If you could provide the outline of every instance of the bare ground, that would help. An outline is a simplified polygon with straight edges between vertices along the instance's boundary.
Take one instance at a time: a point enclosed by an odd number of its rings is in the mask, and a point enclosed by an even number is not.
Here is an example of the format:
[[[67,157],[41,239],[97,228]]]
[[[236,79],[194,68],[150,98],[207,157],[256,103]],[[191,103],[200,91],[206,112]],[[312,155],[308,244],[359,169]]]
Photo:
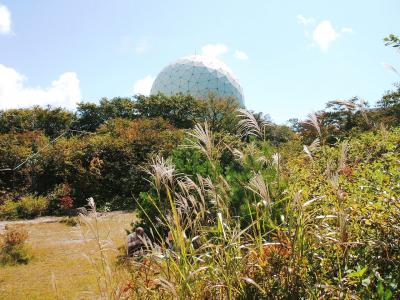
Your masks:
[[[23,225],[29,225],[45,223],[55,223],[59,222],[65,218],[65,216],[42,216],[44,217],[40,217],[33,219],[26,219],[16,220],[4,221],[0,221],[0,233],[4,230],[6,226]],[[118,215],[126,213],[130,213],[131,212],[121,211],[114,211],[112,212],[102,213],[98,213],[99,217],[109,217],[114,215]]]

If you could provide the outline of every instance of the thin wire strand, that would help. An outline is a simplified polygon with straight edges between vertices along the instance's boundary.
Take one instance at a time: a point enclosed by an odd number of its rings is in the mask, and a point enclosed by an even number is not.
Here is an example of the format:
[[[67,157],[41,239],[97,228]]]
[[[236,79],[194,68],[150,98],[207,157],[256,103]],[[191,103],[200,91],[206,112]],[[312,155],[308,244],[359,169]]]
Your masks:
[[[15,167],[13,168],[6,168],[0,169],[0,172],[5,171],[14,171],[20,168],[21,167],[33,158],[39,154],[44,150],[51,146],[52,144],[65,135],[70,132],[74,132],[86,134],[96,134],[96,133],[84,131],[79,130],[67,129],[58,136],[52,140],[45,146],[41,148],[36,152],[28,156],[25,160]]]

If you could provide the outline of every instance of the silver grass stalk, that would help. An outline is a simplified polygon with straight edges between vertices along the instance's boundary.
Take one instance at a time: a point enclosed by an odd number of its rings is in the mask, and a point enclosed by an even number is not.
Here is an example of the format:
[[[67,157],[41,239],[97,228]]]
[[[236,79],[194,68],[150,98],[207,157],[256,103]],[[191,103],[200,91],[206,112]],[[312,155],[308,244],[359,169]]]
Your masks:
[[[189,146],[200,151],[206,155],[208,159],[212,162],[213,160],[214,138],[212,133],[209,129],[208,124],[209,123],[205,122],[203,127],[202,125],[198,124],[195,125],[192,131],[188,133],[190,136],[194,138],[194,141],[190,139],[188,140],[189,142]]]
[[[387,69],[395,73],[400,76],[399,70],[398,72],[397,69],[393,66],[387,63],[383,63],[383,66]]]
[[[363,98],[358,105],[358,109],[359,108],[362,115],[364,119],[368,126],[369,124],[370,126],[370,122],[367,114],[367,108],[366,110],[367,104],[367,103]]]
[[[351,110],[353,110],[357,108],[357,105],[354,103],[350,101],[346,100],[338,99],[339,100],[335,100],[330,103],[341,105],[342,105]]]
[[[308,120],[304,121],[303,123],[311,125],[317,132],[320,137],[321,137],[321,130],[318,117],[316,113],[314,112],[309,114],[308,115]]]
[[[238,115],[241,120],[238,123],[238,131],[240,136],[242,137],[246,137],[252,135],[260,138],[264,138],[264,129],[266,125],[262,120],[259,124],[252,113],[244,109],[238,109]]]
[[[241,151],[237,149],[233,149],[232,152],[232,153],[237,160],[242,161],[243,161],[244,155],[245,154]]]
[[[151,162],[148,169],[145,169],[145,172],[153,178],[152,184],[154,185],[158,192],[161,188],[162,183],[163,184],[168,185],[171,185],[173,182],[175,170],[174,166],[168,161],[163,159],[164,158],[157,155],[151,159]]]
[[[310,151],[315,151],[320,145],[320,139],[318,138],[316,138],[309,146]]]
[[[273,165],[278,172],[279,170],[279,168],[281,164],[281,155],[278,153],[274,153],[272,156],[272,161]]]
[[[338,100],[332,101],[332,103],[345,106],[346,107],[351,110],[355,110],[357,109],[360,111],[362,116],[368,125],[370,124],[367,114],[367,108],[366,110],[367,104],[368,103],[364,100],[363,99],[359,100],[359,103],[355,103],[351,101],[343,100]]]
[[[257,174],[252,178],[251,178],[248,185],[247,184],[247,188],[256,194],[260,196],[261,199],[265,206],[269,207],[271,203],[271,199],[269,193],[268,186],[265,182],[264,179],[261,174]]]
[[[266,156],[262,155],[255,160],[261,164],[261,165],[266,166],[270,163],[270,162]],[[279,159],[275,160],[273,156],[273,160],[272,162],[275,167],[277,167],[278,166],[280,161],[280,156]]]
[[[320,145],[320,139],[318,138],[316,138],[309,146],[303,145],[303,151],[309,156],[312,161],[313,159],[312,151],[313,153]]]
[[[311,152],[309,148],[305,145],[303,145],[303,150],[312,161],[313,159],[313,157]]]

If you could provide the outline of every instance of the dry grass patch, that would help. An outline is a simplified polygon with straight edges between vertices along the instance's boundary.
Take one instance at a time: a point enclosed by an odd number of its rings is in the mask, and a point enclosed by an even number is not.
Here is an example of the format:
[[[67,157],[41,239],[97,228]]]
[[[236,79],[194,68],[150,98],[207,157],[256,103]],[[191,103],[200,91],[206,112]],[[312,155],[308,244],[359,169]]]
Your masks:
[[[98,248],[92,234],[88,230],[87,225],[72,227],[62,223],[44,223],[46,224],[22,225],[14,225],[24,227],[29,233],[27,244],[31,247],[34,259],[27,265],[0,267],[0,299],[56,299],[88,299],[95,298],[93,291],[97,290],[97,273],[85,255],[95,255]],[[124,243],[126,236],[125,230],[135,217],[133,213],[111,213],[98,219],[99,236],[103,239],[110,239],[116,247]],[[86,236],[86,240],[82,234],[82,231]]]

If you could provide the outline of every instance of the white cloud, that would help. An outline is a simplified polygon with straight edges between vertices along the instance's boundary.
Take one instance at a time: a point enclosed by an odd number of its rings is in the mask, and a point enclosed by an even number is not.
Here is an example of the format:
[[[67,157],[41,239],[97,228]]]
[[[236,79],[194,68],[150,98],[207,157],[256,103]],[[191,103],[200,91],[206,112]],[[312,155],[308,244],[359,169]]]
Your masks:
[[[147,51],[147,50],[149,47],[149,43],[148,39],[144,39],[140,40],[137,44],[135,48],[135,52],[138,54],[142,54]]]
[[[119,51],[126,54],[135,53],[139,55],[140,55],[146,52],[150,47],[150,43],[148,38],[147,37],[136,40],[131,37],[132,36],[126,35],[125,36],[121,36],[120,40]]]
[[[236,50],[235,52],[235,56],[234,54],[235,58],[236,58],[240,60],[247,60],[249,58],[247,54],[245,52],[238,50]]]
[[[298,14],[300,15],[297,15],[298,22],[306,26],[310,24],[311,24],[315,23],[315,19],[311,17],[309,18],[302,16],[304,15]]]
[[[311,27],[312,33],[305,29],[305,37],[313,40],[311,46],[318,45],[322,51],[327,51],[331,44],[336,40],[343,34],[354,33],[353,29],[348,27],[344,27],[339,30],[335,29],[332,24],[330,20],[323,20],[316,25]],[[305,26],[311,25],[315,25],[315,20],[313,17],[307,18],[300,14],[297,17],[298,22]]]
[[[343,33],[354,33],[354,30],[352,28],[344,27],[341,29],[342,34]]]
[[[76,73],[72,72],[63,73],[58,79],[52,82],[50,87],[45,88],[39,87],[28,87],[23,84],[27,79],[27,78],[13,69],[0,64],[0,109],[16,108],[29,107],[35,105],[46,106],[44,105],[60,106],[71,109],[75,108],[77,103],[81,100],[81,95],[79,83],[79,80]]]
[[[153,83],[155,79],[155,77],[148,75],[148,76],[135,82],[133,86],[133,90],[135,94],[140,94],[148,96],[150,93],[151,88]]]
[[[201,48],[202,51],[202,55],[207,56],[213,58],[219,58],[217,57],[228,52],[228,48],[226,45],[222,44],[207,44]]]
[[[318,24],[314,30],[312,35],[313,41],[317,43],[321,49],[322,51],[326,51],[328,49],[332,42],[333,42],[339,37],[339,33],[334,29],[330,21],[328,20],[324,20]]]
[[[0,4],[0,34],[10,34],[11,32],[11,14],[7,7],[3,5]]]

